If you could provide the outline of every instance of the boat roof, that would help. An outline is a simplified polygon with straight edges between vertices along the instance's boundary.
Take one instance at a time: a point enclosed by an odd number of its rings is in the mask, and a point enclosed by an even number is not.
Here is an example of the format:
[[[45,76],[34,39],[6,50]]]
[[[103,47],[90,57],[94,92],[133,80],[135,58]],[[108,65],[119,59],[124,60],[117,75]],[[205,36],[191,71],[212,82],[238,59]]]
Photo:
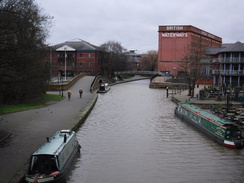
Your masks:
[[[101,83],[101,86],[108,86],[110,84],[106,83]]]
[[[57,131],[51,138],[47,138],[46,144],[45,142],[37,151],[36,151],[31,155],[57,155],[62,151],[65,146],[69,141],[75,134],[75,132],[70,130],[60,130],[62,131]],[[64,137],[66,134],[66,142],[64,142]]]
[[[181,105],[186,107],[187,109],[188,107],[188,110],[192,111],[205,118],[212,122],[217,123],[219,125],[223,126],[233,124],[215,115],[208,112],[207,111],[197,107],[188,102],[180,102]]]

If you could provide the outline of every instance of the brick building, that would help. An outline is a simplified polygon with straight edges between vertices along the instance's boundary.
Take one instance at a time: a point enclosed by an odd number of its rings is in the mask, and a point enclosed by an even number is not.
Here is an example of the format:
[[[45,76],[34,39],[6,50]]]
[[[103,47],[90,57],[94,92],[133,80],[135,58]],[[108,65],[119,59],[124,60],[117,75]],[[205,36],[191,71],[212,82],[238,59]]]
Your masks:
[[[159,26],[158,35],[158,71],[162,73],[162,75],[169,76],[176,76],[180,72],[179,67],[180,61],[181,63],[186,55],[187,51],[193,46],[196,39],[201,40],[201,44],[205,47],[221,47],[222,42],[222,38],[190,25],[168,25],[164,26]]]
[[[100,50],[100,48],[87,42],[80,39],[76,39],[76,40],[67,41],[63,43],[57,44],[50,47],[50,52],[49,57],[51,65],[52,77],[61,77],[59,76],[65,77],[65,70],[66,72],[66,77],[73,77],[77,75],[82,73],[86,73],[90,75],[95,75],[99,73],[102,73],[105,69],[106,65],[104,57],[104,52]]]
[[[209,57],[208,60],[212,65],[213,84],[224,84],[227,86],[231,85],[232,86],[236,86],[240,87],[243,86],[244,80],[244,44],[240,42],[236,42],[236,43],[227,44],[223,44],[222,47],[214,48],[207,48],[206,51],[206,55]]]

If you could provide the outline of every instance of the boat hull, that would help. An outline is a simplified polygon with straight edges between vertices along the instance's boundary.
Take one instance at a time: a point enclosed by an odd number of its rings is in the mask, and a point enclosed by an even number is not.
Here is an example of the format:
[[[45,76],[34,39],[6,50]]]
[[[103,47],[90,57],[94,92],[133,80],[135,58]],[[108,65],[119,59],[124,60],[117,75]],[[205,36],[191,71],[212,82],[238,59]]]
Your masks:
[[[243,148],[244,146],[243,140],[242,142],[235,142],[224,139],[223,139],[212,133],[203,127],[192,120],[188,118],[179,112],[177,111],[179,110],[175,109],[175,115],[181,119],[182,120],[190,124],[207,136],[214,141],[223,146],[229,147],[232,148]]]
[[[105,90],[99,90],[98,93],[105,93],[109,91],[111,89],[109,88]]]

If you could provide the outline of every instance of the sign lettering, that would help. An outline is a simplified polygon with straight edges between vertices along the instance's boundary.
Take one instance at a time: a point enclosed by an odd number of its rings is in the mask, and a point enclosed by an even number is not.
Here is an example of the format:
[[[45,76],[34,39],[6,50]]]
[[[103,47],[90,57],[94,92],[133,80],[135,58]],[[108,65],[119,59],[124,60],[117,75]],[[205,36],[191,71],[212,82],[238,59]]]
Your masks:
[[[215,36],[211,34],[207,33],[203,31],[202,30],[202,34],[211,38],[215,38]]]
[[[183,30],[183,26],[168,26],[167,25],[166,30]]]
[[[162,37],[188,37],[187,33],[162,33]]]

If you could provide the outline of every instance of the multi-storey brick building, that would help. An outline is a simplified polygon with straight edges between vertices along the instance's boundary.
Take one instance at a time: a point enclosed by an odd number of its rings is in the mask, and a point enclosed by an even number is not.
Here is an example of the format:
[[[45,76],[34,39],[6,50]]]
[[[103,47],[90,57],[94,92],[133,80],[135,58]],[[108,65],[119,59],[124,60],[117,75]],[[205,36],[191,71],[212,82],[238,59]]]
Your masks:
[[[206,49],[206,53],[209,57],[209,62],[212,63],[213,84],[225,84],[227,87],[228,85],[235,86],[239,86],[237,87],[243,86],[244,80],[244,44],[240,42],[235,42],[237,43],[227,44],[223,44],[222,47],[216,48],[208,48]]]
[[[190,25],[167,25],[165,26],[159,26],[158,37],[158,71],[162,73],[162,75],[171,76],[176,76],[179,71],[179,65],[184,59],[188,50],[190,50],[193,45],[194,47],[194,40],[201,40],[201,44],[205,47],[221,47],[222,42],[222,38],[219,37],[200,29]]]
[[[71,76],[72,77],[82,73],[86,73],[91,75],[95,75],[99,73],[102,73],[106,66],[107,65],[104,58],[104,52],[100,50],[100,48],[87,42],[80,39],[75,39],[77,40],[68,41],[58,44],[55,45],[50,47],[50,52],[49,57],[51,64],[52,75],[53,77],[68,76],[66,77]]]

